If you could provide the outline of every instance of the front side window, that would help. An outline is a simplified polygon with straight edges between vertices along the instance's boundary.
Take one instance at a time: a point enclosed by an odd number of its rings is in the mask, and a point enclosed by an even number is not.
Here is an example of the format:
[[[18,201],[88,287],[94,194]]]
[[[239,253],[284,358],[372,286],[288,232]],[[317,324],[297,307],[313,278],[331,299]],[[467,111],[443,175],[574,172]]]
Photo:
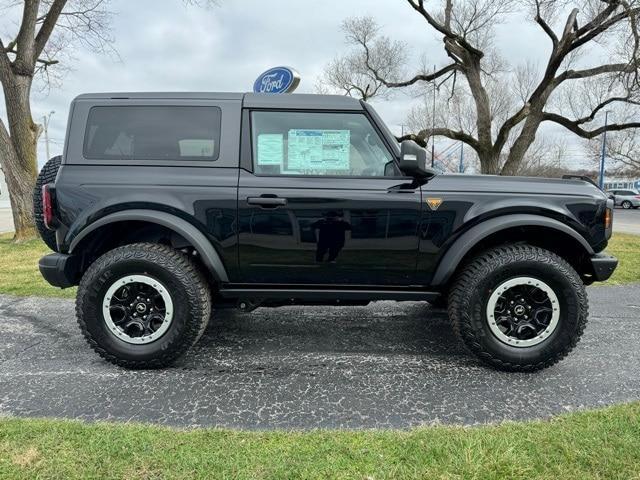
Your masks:
[[[90,159],[125,160],[216,160],[218,155],[220,136],[221,110],[217,107],[195,106],[98,106],[90,109],[84,143],[84,157]]]
[[[252,131],[254,172],[258,174],[277,175],[381,176],[398,175],[392,156],[387,149],[365,115],[356,113],[323,113],[254,111],[252,115]]]

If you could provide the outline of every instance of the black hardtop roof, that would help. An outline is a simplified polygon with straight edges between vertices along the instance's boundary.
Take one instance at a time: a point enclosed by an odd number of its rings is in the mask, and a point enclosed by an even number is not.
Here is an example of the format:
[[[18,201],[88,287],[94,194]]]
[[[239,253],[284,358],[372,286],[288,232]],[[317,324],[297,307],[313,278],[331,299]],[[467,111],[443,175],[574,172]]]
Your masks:
[[[303,94],[274,94],[252,93],[208,92],[115,92],[111,93],[90,93],[79,95],[75,100],[124,100],[128,99],[137,100],[169,100],[173,99],[180,100],[234,100],[243,102],[243,106],[253,108],[273,108],[347,110],[364,110],[360,101],[352,97],[337,95]]]

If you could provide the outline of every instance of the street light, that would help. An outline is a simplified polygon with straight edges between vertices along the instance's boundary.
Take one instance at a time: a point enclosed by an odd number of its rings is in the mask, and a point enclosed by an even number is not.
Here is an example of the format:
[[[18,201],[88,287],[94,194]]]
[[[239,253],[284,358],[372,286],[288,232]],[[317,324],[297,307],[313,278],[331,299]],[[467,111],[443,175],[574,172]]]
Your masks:
[[[46,152],[46,160],[48,161],[50,158],[49,140],[48,133],[48,129],[50,122],[51,116],[56,113],[54,112],[56,111],[50,111],[48,115],[44,115],[43,117],[44,131],[45,138]]]
[[[600,189],[604,189],[605,158],[606,154],[606,136],[607,132],[606,128],[608,123],[608,116],[609,110],[606,110],[605,113],[604,128],[603,135],[601,156],[599,176],[599,185]]]

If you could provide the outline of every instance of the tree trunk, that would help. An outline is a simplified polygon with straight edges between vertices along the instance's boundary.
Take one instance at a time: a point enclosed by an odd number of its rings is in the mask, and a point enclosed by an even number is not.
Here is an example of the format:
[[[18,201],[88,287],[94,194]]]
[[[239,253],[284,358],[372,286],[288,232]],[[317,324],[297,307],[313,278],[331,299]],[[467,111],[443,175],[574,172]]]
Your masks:
[[[494,175],[500,173],[499,154],[489,150],[490,151],[478,152],[480,164],[481,172],[483,174],[492,174]]]
[[[4,93],[9,126],[9,132],[0,122],[0,163],[5,174],[13,215],[15,230],[15,240],[22,240],[34,237],[36,233],[33,214],[33,202],[32,197],[37,175],[37,142],[41,128],[32,121],[29,99],[32,81],[32,76],[14,75],[8,82],[4,82]]]
[[[536,112],[529,115],[526,120],[522,130],[510,149],[507,159],[500,173],[503,175],[517,175],[523,161],[525,155],[531,145],[535,140],[536,134],[540,125],[542,118],[541,112]]]

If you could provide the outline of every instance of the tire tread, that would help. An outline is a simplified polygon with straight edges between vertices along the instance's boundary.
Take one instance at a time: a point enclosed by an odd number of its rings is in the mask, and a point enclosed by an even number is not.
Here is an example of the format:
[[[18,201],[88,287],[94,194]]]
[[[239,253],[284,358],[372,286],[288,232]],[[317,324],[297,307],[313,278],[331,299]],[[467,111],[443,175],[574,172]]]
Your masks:
[[[206,329],[211,313],[211,296],[207,281],[195,263],[184,253],[165,245],[150,243],[137,243],[116,248],[104,254],[94,262],[84,274],[78,288],[76,304],[76,315],[81,332],[92,349],[107,361],[125,368],[134,369],[149,369],[167,367],[196,343]],[[166,350],[152,360],[129,360],[120,358],[104,349],[96,340],[88,329],[83,313],[89,290],[97,279],[102,271],[115,263],[135,259],[142,259],[156,264],[168,270],[178,278],[185,288],[187,294],[191,318],[177,344]]]
[[[554,253],[545,249],[527,244],[514,244],[502,246],[486,251],[470,261],[460,272],[455,279],[449,294],[448,311],[455,334],[466,346],[473,353],[486,363],[500,370],[519,372],[531,372],[552,366],[564,358],[574,349],[583,333],[587,323],[588,315],[588,299],[584,285],[578,274],[568,262]],[[535,363],[525,363],[521,364],[505,361],[492,354],[484,348],[478,337],[478,333],[473,325],[467,302],[474,287],[480,279],[484,278],[497,268],[517,261],[535,261],[554,265],[569,281],[576,292],[579,299],[579,304],[582,310],[578,322],[577,330],[565,347],[545,360]]]

